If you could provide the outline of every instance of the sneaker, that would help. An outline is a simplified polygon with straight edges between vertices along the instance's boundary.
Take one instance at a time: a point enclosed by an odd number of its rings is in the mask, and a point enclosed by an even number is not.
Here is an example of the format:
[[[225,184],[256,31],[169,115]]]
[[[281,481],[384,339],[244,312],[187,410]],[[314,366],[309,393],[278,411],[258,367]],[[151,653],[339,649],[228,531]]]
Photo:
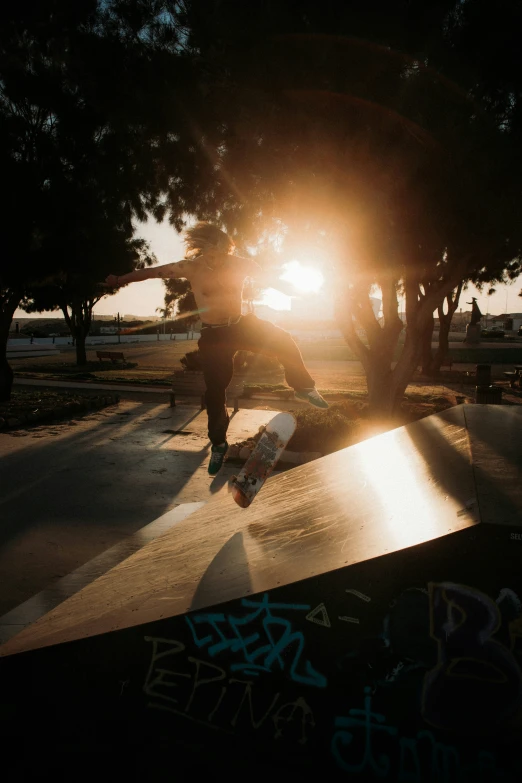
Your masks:
[[[308,402],[312,405],[319,408],[325,409],[329,407],[329,405],[325,399],[319,394],[315,388],[311,388],[307,389],[295,390],[295,398]]]
[[[221,468],[228,448],[228,443],[226,442],[222,445],[218,446],[212,445],[211,452],[210,460],[208,466],[208,471],[209,475],[216,475]]]

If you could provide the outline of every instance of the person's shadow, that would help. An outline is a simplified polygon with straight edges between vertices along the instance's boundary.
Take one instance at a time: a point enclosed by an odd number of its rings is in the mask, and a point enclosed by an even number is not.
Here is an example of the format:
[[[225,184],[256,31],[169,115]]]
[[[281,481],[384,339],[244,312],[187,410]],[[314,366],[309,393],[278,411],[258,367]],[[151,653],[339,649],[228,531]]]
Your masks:
[[[224,600],[220,595],[221,584],[223,580],[229,587],[232,580],[235,585],[235,593],[244,596],[252,592],[252,584],[249,566],[243,540],[243,532],[237,532],[229,539],[217,553],[208,566],[197,587],[191,602],[190,611],[201,609],[219,603]]]

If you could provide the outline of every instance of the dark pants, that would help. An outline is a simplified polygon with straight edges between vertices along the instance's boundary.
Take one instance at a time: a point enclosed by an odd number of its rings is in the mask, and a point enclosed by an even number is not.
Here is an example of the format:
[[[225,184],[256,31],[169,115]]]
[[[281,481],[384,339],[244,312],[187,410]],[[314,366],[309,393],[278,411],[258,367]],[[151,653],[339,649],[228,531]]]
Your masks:
[[[316,385],[304,366],[300,351],[290,334],[269,322],[259,319],[254,315],[248,315],[240,318],[236,324],[214,328],[203,328],[198,342],[206,387],[206,402],[208,417],[208,432],[210,441],[215,445],[223,443],[226,439],[229,417],[226,405],[226,390],[232,378],[233,372],[233,358],[236,352],[242,350],[276,357],[284,367],[286,380],[289,386],[295,389],[311,388]]]

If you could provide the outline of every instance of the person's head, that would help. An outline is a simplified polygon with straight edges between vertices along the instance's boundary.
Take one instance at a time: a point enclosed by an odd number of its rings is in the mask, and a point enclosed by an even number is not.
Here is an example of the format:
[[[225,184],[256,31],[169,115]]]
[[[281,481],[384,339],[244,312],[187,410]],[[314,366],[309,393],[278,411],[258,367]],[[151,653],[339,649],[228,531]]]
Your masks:
[[[207,222],[199,222],[186,231],[184,240],[187,250],[187,256],[193,257],[214,252],[229,254],[233,251],[235,246],[233,241],[226,233],[215,226]]]

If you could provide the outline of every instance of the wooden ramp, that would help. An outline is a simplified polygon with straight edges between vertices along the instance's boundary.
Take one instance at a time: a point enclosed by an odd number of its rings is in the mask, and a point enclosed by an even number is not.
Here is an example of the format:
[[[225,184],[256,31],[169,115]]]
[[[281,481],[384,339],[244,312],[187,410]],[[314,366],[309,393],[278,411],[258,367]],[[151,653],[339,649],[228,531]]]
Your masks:
[[[28,744],[51,743],[64,763],[91,748],[111,754],[115,745],[144,749],[143,774],[152,774],[150,750],[155,749],[154,774],[165,771],[175,745],[178,768],[244,773],[253,766],[292,771],[303,779],[406,780],[522,780],[518,749],[522,735],[522,443],[522,409],[511,406],[460,406],[374,438],[271,479],[251,508],[242,511],[228,495],[217,498],[80,591],[1,647],[4,730],[14,740],[26,736]],[[52,701],[61,715],[57,725],[46,727],[45,715]]]

